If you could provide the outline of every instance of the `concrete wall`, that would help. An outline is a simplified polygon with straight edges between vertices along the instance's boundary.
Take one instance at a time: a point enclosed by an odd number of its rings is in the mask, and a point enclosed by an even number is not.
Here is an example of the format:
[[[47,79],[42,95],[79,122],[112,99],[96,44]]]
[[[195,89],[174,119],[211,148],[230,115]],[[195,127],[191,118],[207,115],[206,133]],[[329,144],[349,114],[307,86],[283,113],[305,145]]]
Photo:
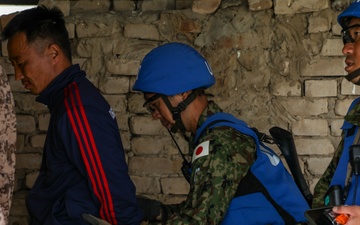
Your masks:
[[[128,161],[130,173],[139,193],[171,204],[183,200],[189,188],[180,171],[181,158],[166,131],[158,121],[154,121],[142,106],[143,95],[131,91],[142,58],[153,48],[163,43],[175,41],[190,44],[200,51],[209,61],[217,81],[216,85],[208,90],[214,100],[226,111],[234,114],[265,133],[274,125],[290,130],[294,135],[300,161],[304,174],[312,189],[326,167],[340,139],[340,128],[350,102],[359,95],[360,89],[344,79],[344,58],[341,53],[342,43],[339,26],[336,21],[337,16],[349,1],[311,0],[228,0],[210,7],[200,0],[150,0],[142,1],[120,0],[105,0],[51,1],[40,1],[48,5],[58,5],[65,14],[73,48],[74,63],[79,63],[87,73],[89,78],[102,92],[116,112]],[[6,43],[2,43],[0,62],[8,74],[16,105],[17,123],[16,183],[11,213],[11,224],[26,224],[27,213],[24,202],[27,190],[31,188],[40,166],[42,149],[49,119],[49,113],[46,107],[34,101],[35,97],[24,90],[20,82],[14,80],[12,67],[7,59]],[[184,152],[188,152],[186,143],[180,136],[175,136]],[[13,15],[1,16],[1,23],[3,27]]]

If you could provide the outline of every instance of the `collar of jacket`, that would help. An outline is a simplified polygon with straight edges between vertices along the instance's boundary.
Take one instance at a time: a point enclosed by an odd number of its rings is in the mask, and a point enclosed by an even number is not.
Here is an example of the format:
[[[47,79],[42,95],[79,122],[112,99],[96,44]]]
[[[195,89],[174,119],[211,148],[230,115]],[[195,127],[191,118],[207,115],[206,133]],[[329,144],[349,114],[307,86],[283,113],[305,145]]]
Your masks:
[[[76,80],[80,77],[85,77],[85,72],[81,70],[80,69],[80,65],[76,64],[71,66],[66,69],[55,78],[40,94],[36,99],[36,101],[45,105],[49,108],[50,112],[53,107],[54,107],[60,96],[62,96],[64,92],[64,88],[68,86],[68,85]]]

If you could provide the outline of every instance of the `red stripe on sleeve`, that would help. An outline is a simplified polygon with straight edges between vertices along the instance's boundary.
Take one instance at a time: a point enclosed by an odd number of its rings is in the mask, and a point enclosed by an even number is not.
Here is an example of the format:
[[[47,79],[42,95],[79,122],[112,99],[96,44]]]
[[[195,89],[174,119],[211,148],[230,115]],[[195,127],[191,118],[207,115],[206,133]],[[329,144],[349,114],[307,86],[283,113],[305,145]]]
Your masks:
[[[98,197],[101,203],[100,216],[104,219],[110,222],[114,225],[118,224],[117,223],[114,208],[113,202],[107,180],[99,155],[90,126],[88,122],[82,102],[80,96],[77,84],[73,82],[69,87],[65,89],[65,104],[70,121],[71,125],[73,129],[78,142],[85,166],[96,196]],[[72,108],[70,108],[69,101],[69,97],[70,99]],[[79,103],[77,108],[75,102]]]

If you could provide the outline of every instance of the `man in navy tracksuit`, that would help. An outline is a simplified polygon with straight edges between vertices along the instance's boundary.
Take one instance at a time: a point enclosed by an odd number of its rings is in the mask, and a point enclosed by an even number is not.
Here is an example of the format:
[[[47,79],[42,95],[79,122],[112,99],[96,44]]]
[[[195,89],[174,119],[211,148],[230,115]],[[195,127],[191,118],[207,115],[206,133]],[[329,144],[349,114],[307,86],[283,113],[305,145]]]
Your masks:
[[[39,175],[27,198],[26,203],[30,217],[29,225],[48,225],[87,224],[81,215],[85,213],[96,215],[112,224],[140,224],[143,215],[138,206],[135,194],[135,188],[129,176],[122,144],[114,112],[98,90],[85,76],[85,72],[77,65],[72,65],[70,44],[62,12],[56,8],[49,9],[43,6],[39,6],[22,12],[13,18],[4,29],[2,35],[2,40],[8,40],[8,47],[9,59],[14,67],[16,80],[21,80],[24,87],[34,94],[39,95],[36,100],[49,108],[51,116],[44,148],[42,164]]]

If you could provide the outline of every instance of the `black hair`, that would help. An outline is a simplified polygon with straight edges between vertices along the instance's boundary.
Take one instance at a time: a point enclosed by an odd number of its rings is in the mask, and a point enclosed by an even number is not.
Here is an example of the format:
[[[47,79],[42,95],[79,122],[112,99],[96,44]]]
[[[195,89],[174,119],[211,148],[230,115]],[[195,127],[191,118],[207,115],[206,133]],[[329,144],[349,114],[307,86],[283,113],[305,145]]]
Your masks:
[[[18,14],[6,25],[1,34],[1,38],[3,41],[12,38],[16,34],[20,32],[24,32],[26,36],[28,44],[32,44],[39,40],[48,41],[59,46],[66,56],[71,63],[72,60],[70,42],[68,32],[66,28],[65,23],[64,15],[61,10],[57,7],[48,8],[41,4],[40,6],[22,11]]]

